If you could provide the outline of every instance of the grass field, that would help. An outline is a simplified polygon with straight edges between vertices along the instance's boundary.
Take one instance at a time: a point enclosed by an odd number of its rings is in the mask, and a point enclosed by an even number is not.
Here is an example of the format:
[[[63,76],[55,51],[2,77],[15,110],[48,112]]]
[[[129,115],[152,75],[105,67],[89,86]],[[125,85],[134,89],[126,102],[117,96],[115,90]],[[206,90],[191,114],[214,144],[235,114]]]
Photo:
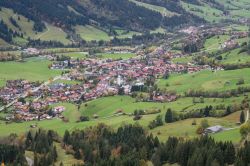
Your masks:
[[[53,26],[49,24],[46,24],[46,30],[43,32],[38,34],[33,38],[38,39],[40,39],[46,41],[54,40],[57,41],[62,42],[64,44],[71,44],[71,41],[67,39],[66,40],[67,35],[63,30],[57,27]]]
[[[81,105],[80,111],[77,111],[77,106],[69,103],[59,103],[51,107],[60,105],[65,106],[66,110],[63,114],[69,120],[68,124],[59,119],[48,120],[44,121],[35,121],[19,123],[14,123],[6,125],[4,121],[0,121],[0,134],[5,136],[11,133],[23,133],[30,130],[30,124],[37,124],[39,128],[50,129],[57,131],[61,136],[66,129],[71,131],[75,129],[82,129],[91,126],[96,125],[99,123],[104,123],[112,127],[116,128],[123,124],[134,123],[138,123],[147,128],[149,122],[155,119],[158,114],[147,115],[143,116],[142,120],[137,122],[133,120],[133,116],[127,116],[129,115],[121,116],[115,116],[114,113],[118,110],[122,109],[126,113],[133,113],[137,109],[151,110],[154,109],[161,109],[162,112],[160,114],[164,115],[168,107],[174,109],[172,110],[180,111],[189,105],[189,109],[194,109],[203,108],[207,105],[214,105],[221,104],[223,100],[217,99],[216,101],[213,99],[205,99],[205,103],[199,103],[194,105],[191,98],[181,98],[175,102],[169,103],[163,103],[141,102],[135,102],[135,99],[128,96],[115,96],[111,97],[107,97],[98,99]],[[242,99],[242,97],[236,97],[238,98],[225,99],[224,104],[226,105],[231,104],[235,102],[239,103]],[[87,122],[82,122],[78,123],[79,117],[82,115],[88,116],[92,119]],[[97,114],[100,117],[97,119],[93,119],[93,114]],[[221,122],[227,121],[226,119],[221,119]],[[227,123],[233,123],[231,120]],[[222,122],[218,124],[223,124]]]
[[[216,91],[223,91],[232,89],[236,89],[238,87],[236,84],[242,77],[245,81],[245,85],[243,86],[250,85],[250,79],[249,77],[250,69],[248,68],[245,69],[243,69],[228,71],[218,71],[214,72],[210,71],[201,71],[196,73],[190,74],[186,74],[174,75],[170,77],[170,78],[166,80],[161,78],[158,82],[158,87],[161,88],[165,88],[168,90],[174,90],[178,92],[179,93],[183,93],[191,89],[199,90]]]
[[[202,5],[200,5],[200,6],[188,3],[181,1],[182,6],[188,11],[198,16],[203,18],[209,22],[219,22],[220,20],[224,18],[223,13],[223,12],[215,8],[213,8],[207,4],[206,3],[202,3]]]
[[[169,17],[174,15],[176,14],[172,12],[167,10],[166,8],[159,6],[153,5],[146,3],[135,0],[130,0],[130,1],[135,3],[139,6],[142,6],[146,8],[160,13],[164,16],[169,16]]]
[[[74,158],[74,156],[70,154],[66,154],[66,152],[59,143],[54,143],[56,147],[58,156],[57,160],[59,161],[55,163],[56,166],[60,166],[60,165],[62,162],[64,166],[80,165],[84,164],[82,160],[78,160]]]
[[[219,36],[215,36],[208,39],[206,41],[204,45],[204,50],[210,50],[207,52],[213,52],[219,50],[221,45],[222,44],[230,38],[230,36],[228,35],[221,35]]]
[[[175,63],[185,64],[193,62],[192,61],[192,56],[183,56],[185,57],[175,58],[171,60]]]
[[[121,39],[126,38],[132,38],[134,34],[135,35],[141,35],[141,33],[133,31],[127,31],[119,29],[116,30],[117,36],[116,37]]]
[[[238,128],[231,130],[222,132],[212,135],[211,136],[217,141],[222,141],[220,140],[227,141],[232,141],[234,143],[239,143],[241,139],[241,134],[240,136],[239,128]]]
[[[70,52],[68,53],[63,53],[61,54],[69,57],[70,57],[74,59],[79,58],[80,59],[84,59],[87,57],[85,56],[89,54],[86,52]]]
[[[32,81],[43,81],[48,80],[48,79],[57,75],[61,75],[59,74],[62,72],[58,71],[49,70],[48,65],[51,63],[48,61],[44,61],[46,60],[41,61],[31,60],[30,61],[24,62],[1,62],[0,65],[0,86],[4,86],[7,80],[20,79],[26,79]]]
[[[235,49],[231,51],[224,53],[221,55],[223,58],[224,59],[220,62],[223,64],[239,64],[243,63],[250,62],[250,55],[245,52],[239,54],[239,51],[242,49],[238,48],[240,49]]]
[[[198,125],[192,125],[192,123],[194,119],[189,119],[172,123],[170,124],[165,124],[152,130],[152,133],[156,136],[162,141],[164,141],[170,136],[174,136],[186,138],[193,138],[198,136],[196,133],[196,131],[202,119],[203,118],[197,118],[199,119],[195,119],[197,124]],[[227,121],[223,119],[217,118],[205,118],[207,119],[210,126],[219,125],[221,125],[225,127],[234,127],[236,123],[232,123]],[[221,139],[217,138],[219,139],[217,140],[223,140]]]
[[[100,56],[102,59],[128,59],[133,57],[136,55],[133,53],[100,53],[96,55]]]
[[[107,33],[92,26],[88,25],[84,26],[77,26],[75,27],[76,33],[80,35],[82,39],[87,40],[85,41],[90,41],[94,40],[98,41],[100,40],[109,41],[111,38]]]

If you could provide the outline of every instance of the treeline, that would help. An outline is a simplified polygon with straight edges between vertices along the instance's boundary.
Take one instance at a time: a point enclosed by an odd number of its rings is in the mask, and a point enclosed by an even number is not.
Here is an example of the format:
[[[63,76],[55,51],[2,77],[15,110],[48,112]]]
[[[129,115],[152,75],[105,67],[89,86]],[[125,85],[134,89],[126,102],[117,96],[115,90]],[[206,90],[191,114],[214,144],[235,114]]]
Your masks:
[[[238,96],[238,95],[250,92],[250,87],[246,86],[247,87],[239,87],[236,89],[228,90],[223,92],[211,91],[194,90],[190,90],[187,92],[185,92],[185,96],[188,97],[197,97],[214,98],[228,98]]]

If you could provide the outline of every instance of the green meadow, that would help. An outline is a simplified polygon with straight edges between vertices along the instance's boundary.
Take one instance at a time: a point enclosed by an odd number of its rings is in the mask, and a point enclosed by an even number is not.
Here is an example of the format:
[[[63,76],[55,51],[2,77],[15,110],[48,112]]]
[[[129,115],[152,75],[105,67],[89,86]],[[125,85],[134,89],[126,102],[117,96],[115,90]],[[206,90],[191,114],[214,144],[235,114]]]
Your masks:
[[[204,45],[204,50],[208,50],[208,52],[213,52],[219,50],[221,45],[222,44],[229,39],[230,39],[230,36],[228,35],[218,35],[220,36],[215,36],[208,39],[206,41]]]
[[[225,53],[221,54],[221,55],[223,59],[220,63],[225,64],[239,64],[243,63],[250,62],[250,56],[249,54],[245,52],[241,53],[240,52],[241,49],[239,48],[240,49],[235,49]]]
[[[115,59],[113,60],[118,59],[128,59],[133,57],[136,56],[134,53],[98,53],[97,55],[101,57],[99,58],[106,59]]]
[[[130,0],[130,1],[135,3],[139,6],[142,6],[149,9],[160,13],[164,16],[168,16],[169,17],[174,15],[176,14],[172,12],[167,10],[166,8],[159,6],[146,3],[135,0]]]
[[[222,91],[234,89],[238,88],[238,86],[236,85],[239,80],[243,78],[245,82],[244,86],[250,85],[250,79],[249,75],[250,71],[249,67],[244,69],[233,70],[227,71],[215,71],[213,72],[209,70],[202,71],[191,74],[176,74],[172,75],[169,79],[160,79],[157,84],[159,88],[176,91],[179,93],[183,93],[193,89],[194,90],[216,91]]]
[[[25,62],[0,62],[0,86],[4,86],[7,80],[22,79],[26,79],[32,81],[46,81],[50,78],[61,74],[61,72],[60,71],[50,70],[48,67],[48,66],[51,62],[44,60],[39,61],[33,60],[29,60]]]
[[[101,30],[89,25],[85,25],[87,26],[77,26],[75,27],[76,33],[80,35],[81,38],[87,41],[97,40],[98,41],[100,40],[109,41],[111,38],[107,33]]]
[[[0,19],[1,19],[6,23],[9,28],[18,32],[22,32],[24,34],[24,38],[14,38],[14,42],[17,44],[23,45],[27,43],[27,38],[29,37],[33,39],[40,39],[46,41],[53,40],[62,42],[64,44],[70,44],[71,42],[70,40],[66,39],[67,35],[63,30],[52,25],[46,23],[46,30],[45,28],[44,32],[36,33],[38,32],[33,31],[34,22],[21,15],[15,14],[12,9],[3,8],[0,12]],[[13,17],[13,19],[15,19],[21,30],[20,30],[11,23],[9,19],[11,18],[9,17]]]
[[[77,58],[81,59],[85,59],[88,54],[87,52],[69,52],[67,53],[62,53],[62,55],[70,57],[74,59],[78,59]]]

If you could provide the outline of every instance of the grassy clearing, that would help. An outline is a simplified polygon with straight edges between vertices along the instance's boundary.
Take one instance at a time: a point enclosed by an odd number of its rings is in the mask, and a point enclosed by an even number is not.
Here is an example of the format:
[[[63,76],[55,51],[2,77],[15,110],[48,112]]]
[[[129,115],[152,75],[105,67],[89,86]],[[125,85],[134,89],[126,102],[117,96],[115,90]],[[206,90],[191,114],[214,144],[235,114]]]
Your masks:
[[[248,74],[250,71],[249,67],[245,69],[243,69],[228,71],[218,71],[214,72],[210,71],[201,71],[196,73],[190,74],[185,74],[175,75],[171,76],[168,80],[160,79],[158,82],[158,87],[161,88],[165,88],[169,90],[174,90],[178,92],[179,93],[183,93],[189,90],[193,89],[197,90],[218,91],[223,91],[232,89],[236,89],[238,87],[236,84],[242,77],[245,81],[245,85],[243,86],[250,85],[250,79]]]
[[[121,39],[128,38],[132,38],[134,35],[138,35],[136,36],[141,35],[141,33],[133,31],[127,31],[119,29],[116,30],[117,36],[116,37]]]
[[[222,44],[230,38],[230,36],[228,35],[218,35],[220,36],[215,36],[208,39],[206,41],[204,45],[204,50],[210,50],[207,52],[212,52],[220,49],[221,44]]]
[[[235,103],[242,101],[243,97],[238,97],[222,100],[224,99],[205,99],[205,103],[201,103],[193,104],[193,99],[191,98],[181,98],[175,102],[167,103],[142,102],[136,102],[136,100],[135,99],[128,96],[115,96],[111,97],[106,97],[91,101],[87,103],[82,105],[80,110],[83,115],[89,116],[91,117],[95,114],[102,118],[107,117],[113,116],[116,111],[118,110],[122,110],[126,113],[133,113],[137,108],[137,110],[141,109],[146,110],[158,109],[162,110],[162,114],[164,114],[167,109],[168,108],[172,108],[173,110],[180,111],[185,110],[186,107],[188,107],[188,110],[194,109],[203,108],[207,105],[211,105],[213,106],[218,105],[223,103],[223,104],[227,105]]]
[[[148,4],[149,3],[140,2],[136,0],[130,0],[130,1],[135,3],[139,6],[145,7],[146,8],[160,13],[164,16],[166,16],[170,17],[176,14],[172,12],[167,10],[166,8],[159,6]]]
[[[88,54],[87,52],[71,52],[67,53],[63,53],[61,54],[72,58],[75,59],[79,58],[80,59],[85,59]]]
[[[88,25],[84,26],[77,26],[75,27],[76,33],[80,35],[82,39],[86,40],[87,41],[98,40],[96,41],[102,40],[107,41],[111,39],[111,38],[107,33],[92,26]]]
[[[43,81],[48,80],[48,79],[57,75],[60,75],[60,71],[57,71],[49,70],[48,65],[51,63],[48,61],[42,60],[44,61],[37,61],[17,62],[1,62],[0,65],[0,86],[4,86],[7,80],[22,79],[26,79],[32,81],[38,81],[36,80]]]
[[[193,62],[192,61],[192,56],[184,56],[186,57],[175,58],[171,60],[175,63],[185,64]]]
[[[239,128],[238,128],[231,130],[222,132],[215,134],[211,135],[215,140],[220,141],[232,141],[234,143],[239,143],[241,139],[241,134],[240,136]]]
[[[136,55],[133,53],[100,53],[96,55],[100,56],[100,58],[105,59],[115,59],[113,60],[118,59],[128,59],[133,57]]]
[[[223,13],[223,12],[219,10],[212,7],[205,3],[201,3],[203,4],[201,5],[200,6],[187,3],[186,3],[182,1],[181,3],[184,8],[188,11],[200,17],[201,17],[210,22],[218,22],[222,19],[224,18]]]
[[[49,41],[52,40],[62,42],[64,44],[71,44],[71,41],[67,39],[66,40],[67,34],[60,28],[56,27],[49,24],[46,24],[46,30],[44,32],[40,33],[34,37],[37,39],[40,39],[45,41]]]
[[[200,136],[196,134],[196,129],[197,131],[198,126],[203,118],[197,118],[196,121],[197,125],[192,125],[192,123],[194,119],[189,119],[172,123],[170,124],[165,124],[152,130],[152,134],[153,134],[158,137],[161,141],[165,141],[170,136],[174,136],[186,138],[193,138],[198,136]],[[225,127],[234,127],[235,125],[235,123],[229,122],[226,120],[218,118],[205,118],[207,119],[210,126],[219,125],[221,125]]]
[[[161,114],[164,115],[167,108],[172,108],[173,110],[180,111],[186,107],[190,105],[190,109],[202,108],[208,105],[215,105],[221,103],[219,99],[215,101],[211,99],[205,99],[205,103],[202,103],[194,105],[192,103],[192,98],[182,98],[175,102],[169,103],[163,103],[141,102],[135,102],[135,99],[128,96],[115,96],[111,97],[107,97],[98,99],[87,103],[82,105],[79,112],[77,110],[75,105],[68,103],[60,103],[53,106],[61,105],[65,106],[66,110],[63,115],[69,119],[68,123],[63,122],[59,119],[48,120],[44,121],[37,121],[18,123],[14,123],[6,125],[3,121],[0,121],[0,130],[2,131],[0,134],[5,136],[11,133],[23,133],[30,130],[30,125],[37,123],[38,127],[46,129],[51,129],[57,131],[61,136],[66,129],[71,131],[75,129],[83,129],[83,128],[95,125],[99,123],[104,123],[111,126],[115,128],[119,127],[121,125],[131,123],[135,123],[132,116],[114,116],[114,114],[118,109],[122,109],[125,113],[133,113],[137,109],[144,109],[149,110],[156,109],[160,109],[162,110]],[[158,115],[154,114],[150,115],[143,116],[142,120],[136,122],[145,127]],[[91,121],[78,123],[76,122],[82,114],[83,115],[91,117]],[[230,104],[241,101],[241,97],[233,99],[226,99],[223,104]],[[94,119],[92,118],[94,114],[98,115],[100,119]]]
[[[239,48],[240,49],[235,49],[233,50],[222,54],[223,60],[220,62],[223,64],[239,64],[243,63],[250,62],[250,55],[245,52],[239,54],[239,53],[241,49]]]
[[[82,160],[79,160],[75,159],[73,155],[67,154],[66,153],[66,152],[61,146],[59,143],[54,143],[56,147],[58,156],[57,160],[59,161],[54,164],[57,166],[59,166],[62,162],[64,166],[80,165],[84,164]]]

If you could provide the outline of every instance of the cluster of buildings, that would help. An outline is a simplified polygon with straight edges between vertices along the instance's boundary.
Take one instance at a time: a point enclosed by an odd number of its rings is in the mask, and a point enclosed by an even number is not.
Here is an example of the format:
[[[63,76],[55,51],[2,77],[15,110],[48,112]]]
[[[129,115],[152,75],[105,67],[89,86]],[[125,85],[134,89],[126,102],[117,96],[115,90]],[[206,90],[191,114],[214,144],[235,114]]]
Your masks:
[[[5,87],[1,88],[0,89],[0,98],[1,102],[7,104],[11,102],[16,99],[21,98],[24,93],[27,93],[33,89],[39,86],[41,84],[38,82],[30,82],[26,80],[8,80]]]

